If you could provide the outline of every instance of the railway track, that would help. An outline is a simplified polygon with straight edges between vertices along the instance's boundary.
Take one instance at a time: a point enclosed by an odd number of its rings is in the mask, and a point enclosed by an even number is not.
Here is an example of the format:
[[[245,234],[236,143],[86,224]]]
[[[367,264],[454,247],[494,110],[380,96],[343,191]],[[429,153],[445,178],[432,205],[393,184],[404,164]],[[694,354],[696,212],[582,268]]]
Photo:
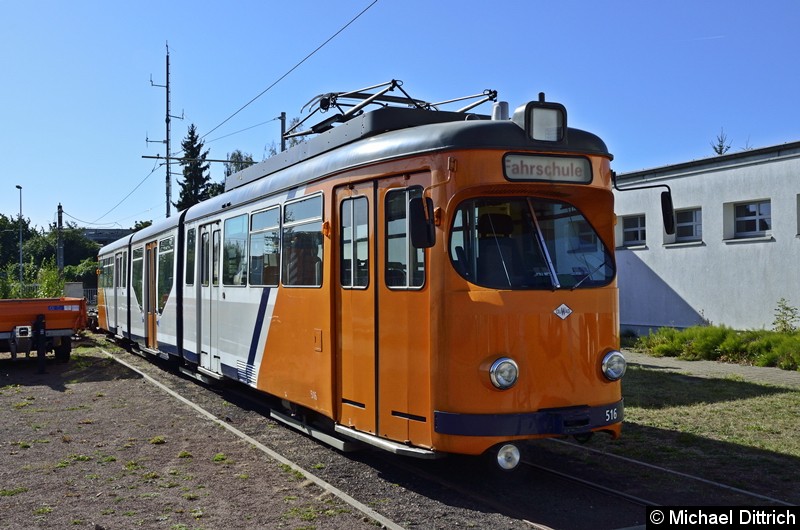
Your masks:
[[[255,395],[250,389],[233,385],[217,386],[202,385],[133,355],[109,354],[113,358],[147,377],[177,399],[202,409],[204,416],[239,436],[346,502],[384,528],[420,527],[441,528],[459,525],[511,528],[622,528],[645,524],[646,506],[674,503],[675,480],[686,482],[687,476],[630,459],[620,460],[582,446],[535,442],[527,450],[522,469],[512,474],[496,472],[487,464],[483,468],[476,458],[454,457],[432,462],[399,457],[370,449],[345,455],[269,419],[269,409],[263,395]],[[696,487],[689,488],[694,496],[699,490],[724,490],[733,497],[721,496],[742,504],[742,499],[783,502],[742,490],[725,489],[725,485],[698,478]],[[615,460],[622,473],[612,473],[597,463]],[[639,481],[639,466],[648,469],[646,480]],[[548,446],[559,447],[567,456],[550,450]]]

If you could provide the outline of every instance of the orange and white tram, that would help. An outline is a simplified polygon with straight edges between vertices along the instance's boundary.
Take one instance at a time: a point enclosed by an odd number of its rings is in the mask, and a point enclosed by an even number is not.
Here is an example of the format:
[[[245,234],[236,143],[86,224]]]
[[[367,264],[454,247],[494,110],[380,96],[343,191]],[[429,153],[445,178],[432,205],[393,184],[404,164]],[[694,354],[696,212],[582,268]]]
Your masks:
[[[375,95],[363,91],[329,94],[319,100],[322,110],[341,111],[311,129],[317,137],[228,178],[225,192],[101,249],[99,326],[146,352],[177,360],[186,369],[211,378],[235,380],[281,399],[309,423],[328,425],[333,436],[369,443],[402,454],[431,458],[443,453],[480,454],[493,450],[501,467],[513,468],[519,460],[519,440],[572,435],[582,439],[599,430],[618,438],[624,414],[620,380],[627,366],[619,348],[618,297],[615,270],[611,155],[600,137],[568,126],[565,107],[539,99],[519,107],[510,118],[438,110],[427,102],[385,95],[398,81]],[[345,97],[363,101],[346,110]],[[367,103],[381,108],[363,113]]]

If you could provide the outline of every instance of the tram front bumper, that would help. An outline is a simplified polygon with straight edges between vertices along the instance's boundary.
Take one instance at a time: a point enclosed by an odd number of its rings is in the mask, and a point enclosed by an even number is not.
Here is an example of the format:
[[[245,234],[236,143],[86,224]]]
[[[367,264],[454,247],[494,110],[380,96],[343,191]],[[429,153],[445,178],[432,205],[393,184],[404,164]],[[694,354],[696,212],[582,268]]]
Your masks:
[[[603,427],[621,422],[624,415],[623,399],[615,403],[593,407],[583,406],[547,409],[529,413],[499,414],[471,414],[434,411],[434,428],[436,433],[446,435],[482,436],[571,435],[589,432]]]

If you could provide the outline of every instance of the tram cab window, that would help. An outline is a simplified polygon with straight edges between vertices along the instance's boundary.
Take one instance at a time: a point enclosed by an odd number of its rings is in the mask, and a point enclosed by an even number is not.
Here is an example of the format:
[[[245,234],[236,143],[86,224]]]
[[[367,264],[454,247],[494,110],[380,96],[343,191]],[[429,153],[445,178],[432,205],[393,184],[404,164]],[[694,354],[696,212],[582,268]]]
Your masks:
[[[386,194],[386,229],[386,261],[384,271],[386,285],[391,289],[412,288],[418,288],[423,286],[425,281],[425,251],[414,247],[411,243],[409,221],[409,204],[411,199],[422,197],[422,187],[416,187],[391,191]]]
[[[282,283],[287,286],[304,287],[318,287],[322,285],[322,277],[323,240],[322,229],[323,207],[322,194],[312,196],[286,203],[284,207],[282,235]]]
[[[487,198],[464,201],[455,212],[450,241],[450,256],[454,267],[461,276],[475,284],[496,289],[557,289],[588,288],[606,285],[614,278],[615,268],[611,255],[586,218],[573,206],[563,202],[534,198],[521,197],[517,198]]]

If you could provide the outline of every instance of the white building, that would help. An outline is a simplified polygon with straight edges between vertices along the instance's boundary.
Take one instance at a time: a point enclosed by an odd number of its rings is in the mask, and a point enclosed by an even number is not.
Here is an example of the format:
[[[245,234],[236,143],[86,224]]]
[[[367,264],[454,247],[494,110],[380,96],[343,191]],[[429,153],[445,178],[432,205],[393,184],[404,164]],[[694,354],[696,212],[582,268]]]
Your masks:
[[[737,329],[771,329],[779,299],[784,298],[794,307],[800,307],[800,141],[759,149],[755,149],[684,163],[619,175],[618,187],[665,184],[671,188],[676,215],[676,234],[667,236],[663,227],[658,189],[615,192],[617,258],[621,330],[642,333],[662,326],[683,327],[705,323],[728,326]]]

